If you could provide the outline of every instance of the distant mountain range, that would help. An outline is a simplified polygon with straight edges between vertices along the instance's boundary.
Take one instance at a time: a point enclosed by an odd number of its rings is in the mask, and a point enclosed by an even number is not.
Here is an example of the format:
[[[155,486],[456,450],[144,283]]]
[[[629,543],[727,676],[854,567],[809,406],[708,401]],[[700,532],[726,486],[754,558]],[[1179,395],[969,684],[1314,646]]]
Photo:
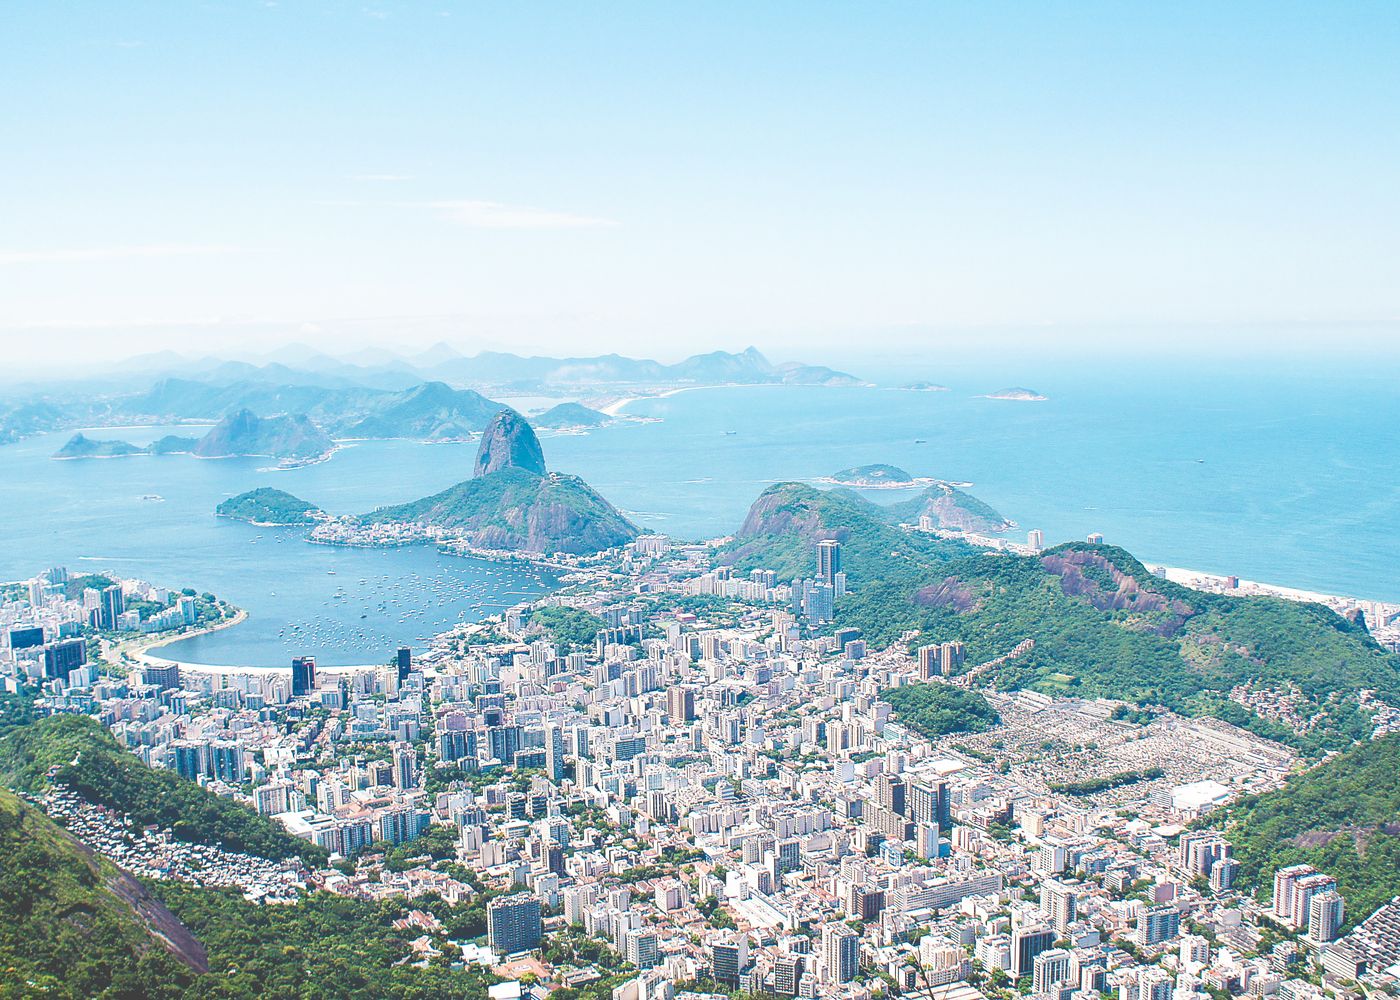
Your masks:
[[[502,405],[482,394],[602,393],[696,385],[740,384],[859,385],[857,377],[822,366],[794,363],[773,364],[753,347],[740,353],[712,352],[671,364],[614,355],[572,358],[528,357],[488,351],[466,358],[445,345],[440,346],[409,358],[375,350],[340,360],[308,349],[289,349],[263,364],[212,359],[190,360],[168,353],[146,356],[116,367],[101,383],[85,384],[81,393],[62,387],[31,387],[25,397],[0,405],[0,443],[62,428],[131,421],[216,420],[243,409],[262,417],[304,414],[333,437],[458,440],[481,430]],[[596,426],[607,417],[574,403],[569,410],[546,414],[541,426],[560,427]]]

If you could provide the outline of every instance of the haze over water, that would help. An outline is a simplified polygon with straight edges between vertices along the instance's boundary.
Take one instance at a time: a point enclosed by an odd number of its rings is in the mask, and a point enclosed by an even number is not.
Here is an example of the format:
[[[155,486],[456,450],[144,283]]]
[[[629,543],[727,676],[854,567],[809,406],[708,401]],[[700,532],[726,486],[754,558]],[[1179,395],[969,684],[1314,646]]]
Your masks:
[[[622,412],[656,422],[624,422],[586,434],[543,437],[550,468],[583,476],[642,526],[689,540],[735,531],[752,501],[771,481],[820,478],[846,466],[889,461],[917,475],[973,482],[970,491],[1019,523],[1015,538],[1038,526],[1051,544],[1097,531],[1151,564],[1164,563],[1327,592],[1400,601],[1400,469],[1393,460],[1400,396],[1387,372],[1262,373],[1246,369],[1194,372],[1189,380],[1160,367],[1044,370],[1022,377],[924,367],[903,373],[857,370],[862,377],[945,382],[950,392],[779,387],[703,389],[634,402]],[[0,524],[0,576],[16,580],[58,563],[76,572],[110,571],[214,592],[249,610],[248,623],[169,647],[171,654],[200,663],[279,665],[303,651],[340,664],[382,661],[398,645],[549,590],[550,577],[437,554],[431,549],[356,550],[310,545],[293,529],[260,529],[212,516],[221,499],[259,485],[276,486],[342,514],[434,493],[470,474],[475,445],[360,442],[318,465],[287,472],[268,471],[265,459],[202,461],[180,456],[61,462],[48,458],[69,435],[63,432],[0,448],[0,502],[11,515]],[[977,395],[1020,383],[1051,397],[1043,403],[983,399]],[[144,443],[170,428],[90,433]]]

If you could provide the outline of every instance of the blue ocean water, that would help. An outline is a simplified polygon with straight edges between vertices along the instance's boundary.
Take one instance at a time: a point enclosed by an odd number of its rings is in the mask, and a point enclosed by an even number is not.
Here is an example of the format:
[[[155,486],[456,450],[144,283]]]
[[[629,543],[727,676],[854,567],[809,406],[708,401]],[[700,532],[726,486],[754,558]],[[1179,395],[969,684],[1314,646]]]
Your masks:
[[[582,435],[544,435],[550,467],[582,475],[643,526],[689,540],[733,532],[756,495],[774,481],[815,479],[851,465],[889,461],[917,474],[972,482],[971,492],[1053,543],[1098,531],[1147,561],[1368,598],[1400,601],[1400,463],[1396,463],[1400,401],[1394,369],[1290,370],[1060,367],[1013,377],[929,364],[922,369],[860,374],[892,382],[925,378],[951,386],[945,393],[880,388],[715,388],[639,400],[622,411],[653,422],[623,422]],[[329,462],[291,471],[269,471],[262,460],[202,461],[182,456],[63,462],[48,459],[68,436],[59,433],[0,448],[0,578],[24,578],[51,564],[115,572],[214,591],[250,610],[248,623],[171,647],[176,656],[202,663],[278,665],[304,651],[331,663],[380,662],[398,645],[549,589],[545,576],[440,555],[429,548],[353,550],[310,545],[292,529],[258,529],[212,516],[219,500],[258,485],[274,485],[342,514],[434,493],[471,474],[474,445],[368,441],[342,449]],[[1045,403],[985,399],[980,395],[1019,382],[1049,396]],[[171,428],[93,432],[143,442]]]

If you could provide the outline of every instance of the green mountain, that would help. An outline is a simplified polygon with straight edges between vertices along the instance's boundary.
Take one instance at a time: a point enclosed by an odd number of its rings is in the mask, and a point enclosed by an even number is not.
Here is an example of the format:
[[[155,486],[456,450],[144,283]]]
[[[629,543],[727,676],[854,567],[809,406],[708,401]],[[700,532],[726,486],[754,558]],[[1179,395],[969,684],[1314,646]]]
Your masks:
[[[187,842],[214,844],[229,850],[278,860],[298,856],[308,863],[323,863],[326,851],[287,833],[279,825],[236,802],[215,796],[171,771],[153,769],[122,748],[101,724],[87,716],[60,714],[9,730],[0,740],[0,784],[25,793],[38,793],[55,783],[66,785],[89,801],[126,812],[139,824],[158,824],[170,828],[176,837]]]
[[[194,450],[195,455],[205,458],[265,456],[284,461],[290,460],[303,461],[323,457],[334,449],[333,441],[304,414],[260,418],[246,408],[225,417],[202,438]]]
[[[216,515],[260,525],[305,525],[312,524],[321,519],[322,513],[317,506],[281,490],[268,487],[261,487],[238,495],[222,502],[216,508]]]
[[[175,996],[209,966],[205,948],[181,922],[135,878],[85,846],[11,792],[0,790],[0,968],[0,996],[36,996],[78,998]]]
[[[344,436],[355,438],[408,438],[424,440],[444,440],[465,438],[485,427],[502,406],[472,390],[457,390],[442,382],[427,382],[400,392],[374,398],[368,405],[366,415],[345,425]]]
[[[1240,862],[1245,887],[1258,887],[1267,898],[1272,889],[1272,874],[1278,868],[1306,862],[1337,878],[1346,902],[1348,923],[1356,923],[1400,893],[1400,741],[1400,734],[1361,743],[1308,771],[1291,777],[1281,789],[1240,799],[1228,810],[1226,828]]]
[[[606,414],[574,402],[570,402],[557,405],[532,418],[533,424],[538,427],[557,429],[577,427],[597,427],[607,423],[610,419]]]
[[[60,460],[123,457],[147,453],[145,449],[124,441],[114,440],[100,440],[90,439],[81,433],[77,433],[71,438],[52,457]]]
[[[1367,688],[1389,704],[1400,705],[1400,657],[1383,650],[1364,629],[1322,606],[1261,597],[1238,597],[1201,593],[1155,577],[1123,549],[1078,543],[1054,548],[1037,557],[974,548],[962,542],[909,533],[887,523],[881,509],[845,490],[824,492],[800,483],[772,486],[759,497],[722,557],[742,569],[769,567],[784,577],[812,575],[815,568],[814,543],[821,538],[839,538],[851,591],[837,606],[838,624],[859,627],[875,646],[895,642],[907,630],[920,632],[918,642],[960,640],[966,644],[968,668],[1004,656],[1028,638],[1036,643],[1029,653],[984,672],[984,681],[1003,689],[1028,688],[1056,695],[1102,696],[1194,714],[1211,714],[1313,753],[1346,746],[1371,732],[1369,712],[1359,705],[1356,692]],[[1229,698],[1232,688],[1250,682],[1277,689],[1296,684],[1301,711],[1313,728],[1300,733],[1260,717]]]
[[[551,553],[586,554],[621,545],[636,537],[639,531],[607,501],[577,477],[547,472],[538,438],[523,417],[509,410],[500,412],[483,433],[475,465],[476,476],[435,495],[414,502],[381,509],[361,517],[362,524],[406,523],[453,532],[475,547]]]

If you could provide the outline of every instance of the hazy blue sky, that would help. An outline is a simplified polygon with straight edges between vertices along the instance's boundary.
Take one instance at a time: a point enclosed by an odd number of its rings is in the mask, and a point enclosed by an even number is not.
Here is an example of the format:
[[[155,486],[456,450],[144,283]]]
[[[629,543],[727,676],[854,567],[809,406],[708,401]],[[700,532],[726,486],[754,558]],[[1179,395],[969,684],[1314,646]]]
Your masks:
[[[11,357],[72,351],[123,354],[135,349],[255,346],[290,337],[330,347],[387,340],[556,351],[616,350],[664,356],[755,342],[784,357],[937,344],[943,330],[1003,330],[1029,337],[1168,343],[1180,332],[1218,343],[1239,329],[1284,324],[1302,344],[1378,338],[1400,313],[1400,3],[679,4],[115,3],[8,0],[0,9],[0,318]]]

